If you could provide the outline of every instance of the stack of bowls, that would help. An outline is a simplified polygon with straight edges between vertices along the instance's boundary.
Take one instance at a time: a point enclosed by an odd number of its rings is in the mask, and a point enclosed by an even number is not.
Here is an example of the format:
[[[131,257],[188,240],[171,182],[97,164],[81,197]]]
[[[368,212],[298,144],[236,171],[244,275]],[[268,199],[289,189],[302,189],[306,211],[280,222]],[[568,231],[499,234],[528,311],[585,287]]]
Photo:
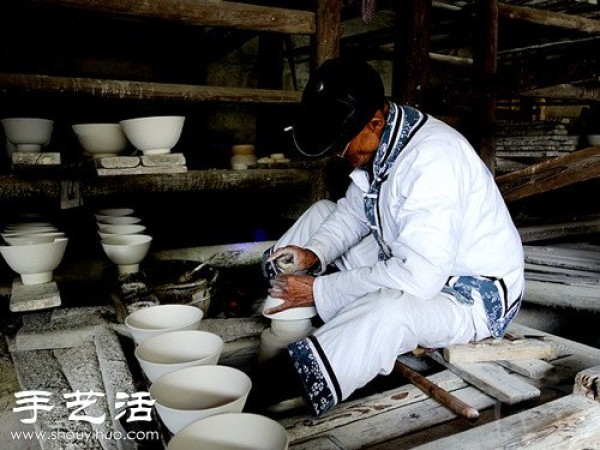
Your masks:
[[[53,278],[53,273],[60,263],[64,255],[68,241],[65,233],[61,231],[50,222],[16,222],[7,225],[0,234],[7,245],[0,245],[0,252],[10,268],[20,275],[21,280],[24,285],[31,285],[51,282]]]
[[[152,240],[152,236],[145,234],[141,234],[146,230],[145,226],[141,224],[141,218],[133,215],[136,212],[130,208],[110,208],[97,211],[95,215],[102,247],[105,253],[110,260],[117,265],[119,274],[124,275],[138,272],[141,261],[145,258],[149,251]]]

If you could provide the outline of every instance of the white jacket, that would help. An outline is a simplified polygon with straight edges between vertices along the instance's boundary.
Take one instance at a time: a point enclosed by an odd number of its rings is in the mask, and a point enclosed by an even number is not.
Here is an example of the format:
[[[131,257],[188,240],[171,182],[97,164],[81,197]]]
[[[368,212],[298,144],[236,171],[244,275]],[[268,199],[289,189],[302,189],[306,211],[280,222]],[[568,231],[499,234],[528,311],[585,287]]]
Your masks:
[[[315,304],[320,316],[326,321],[332,318],[347,304],[381,288],[397,289],[427,300],[439,293],[450,276],[490,276],[502,278],[508,289],[508,303],[512,305],[521,295],[524,288],[524,263],[522,243],[502,197],[491,174],[466,139],[454,129],[432,117],[428,119],[407,144],[389,170],[389,177],[381,186],[378,200],[382,237],[391,250],[392,256],[385,260],[377,260],[377,245],[373,246],[375,254],[365,256],[365,267],[316,277],[313,289]],[[350,175],[352,181],[344,197],[339,200],[335,209],[306,246],[319,257],[323,268],[371,233],[364,208],[363,194],[368,190],[370,182],[367,172],[356,168]]]

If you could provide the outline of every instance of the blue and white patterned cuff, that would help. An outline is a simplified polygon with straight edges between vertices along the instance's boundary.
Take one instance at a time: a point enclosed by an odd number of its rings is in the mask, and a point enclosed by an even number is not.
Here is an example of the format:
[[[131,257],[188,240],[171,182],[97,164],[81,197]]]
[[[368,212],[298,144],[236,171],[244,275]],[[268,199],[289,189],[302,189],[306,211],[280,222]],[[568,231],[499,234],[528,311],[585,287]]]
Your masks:
[[[302,388],[302,394],[313,415],[319,416],[327,412],[333,408],[341,397],[340,389],[334,374],[318,342],[314,336],[310,336],[290,344],[287,347],[292,362],[301,382]],[[330,387],[333,383],[333,389]]]

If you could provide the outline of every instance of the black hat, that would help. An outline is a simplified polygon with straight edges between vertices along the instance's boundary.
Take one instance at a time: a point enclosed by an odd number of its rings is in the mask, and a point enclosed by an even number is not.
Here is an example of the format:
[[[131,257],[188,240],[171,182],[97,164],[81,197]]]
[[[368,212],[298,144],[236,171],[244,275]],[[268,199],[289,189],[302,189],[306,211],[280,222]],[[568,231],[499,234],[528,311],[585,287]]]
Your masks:
[[[302,96],[299,113],[292,128],[294,143],[300,152],[308,156],[320,156],[328,152],[342,151],[347,144],[366,126],[377,110],[383,106],[385,100],[384,87],[380,76],[368,63],[356,59],[336,58],[324,62],[309,79]]]

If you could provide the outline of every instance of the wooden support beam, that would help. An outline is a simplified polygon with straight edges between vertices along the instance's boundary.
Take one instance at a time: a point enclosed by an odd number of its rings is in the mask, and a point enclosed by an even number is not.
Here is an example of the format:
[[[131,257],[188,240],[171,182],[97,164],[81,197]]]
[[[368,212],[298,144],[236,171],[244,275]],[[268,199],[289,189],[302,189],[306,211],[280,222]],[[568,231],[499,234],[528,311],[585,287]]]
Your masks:
[[[545,26],[550,26],[570,30],[574,30],[585,33],[594,34],[600,34],[600,20],[590,19],[584,17],[549,11],[528,7],[519,6],[503,3],[498,3],[498,12],[501,17],[518,20]]]
[[[342,34],[341,19],[341,2],[338,0],[318,0],[318,8],[316,17],[315,56],[314,62],[317,67],[327,60],[339,56],[340,48],[340,39]]]
[[[309,35],[315,33],[316,29],[314,12],[268,7],[237,2],[202,0],[130,0],[126,1],[118,0],[31,0],[31,2],[45,5],[60,6],[97,12],[184,22],[188,24],[225,27],[250,30]]]
[[[496,117],[496,94],[494,88],[494,82],[497,72],[498,34],[498,0],[477,0],[478,14],[478,27],[476,37],[474,56],[474,63],[476,82],[479,92],[477,115],[479,122],[476,129],[478,133],[477,142],[479,155],[493,174],[495,170],[495,156],[492,136]]]
[[[600,146],[596,146],[574,152],[570,154],[539,163],[517,171],[497,177],[496,181],[504,198],[508,202],[519,200],[537,194],[546,192],[576,183],[600,177]]]
[[[101,98],[110,98],[142,100],[173,100],[189,102],[204,102],[209,101],[255,103],[299,103],[301,96],[300,92],[290,91],[243,88],[161,83],[69,77],[50,76],[35,74],[18,74],[0,73],[0,93],[9,94],[17,93],[22,94],[71,94],[79,96],[89,96]]]
[[[394,3],[396,18],[396,35],[394,49],[392,81],[392,98],[400,103],[411,105],[422,109],[422,104],[429,82],[429,54],[431,10],[431,0],[406,0]]]

